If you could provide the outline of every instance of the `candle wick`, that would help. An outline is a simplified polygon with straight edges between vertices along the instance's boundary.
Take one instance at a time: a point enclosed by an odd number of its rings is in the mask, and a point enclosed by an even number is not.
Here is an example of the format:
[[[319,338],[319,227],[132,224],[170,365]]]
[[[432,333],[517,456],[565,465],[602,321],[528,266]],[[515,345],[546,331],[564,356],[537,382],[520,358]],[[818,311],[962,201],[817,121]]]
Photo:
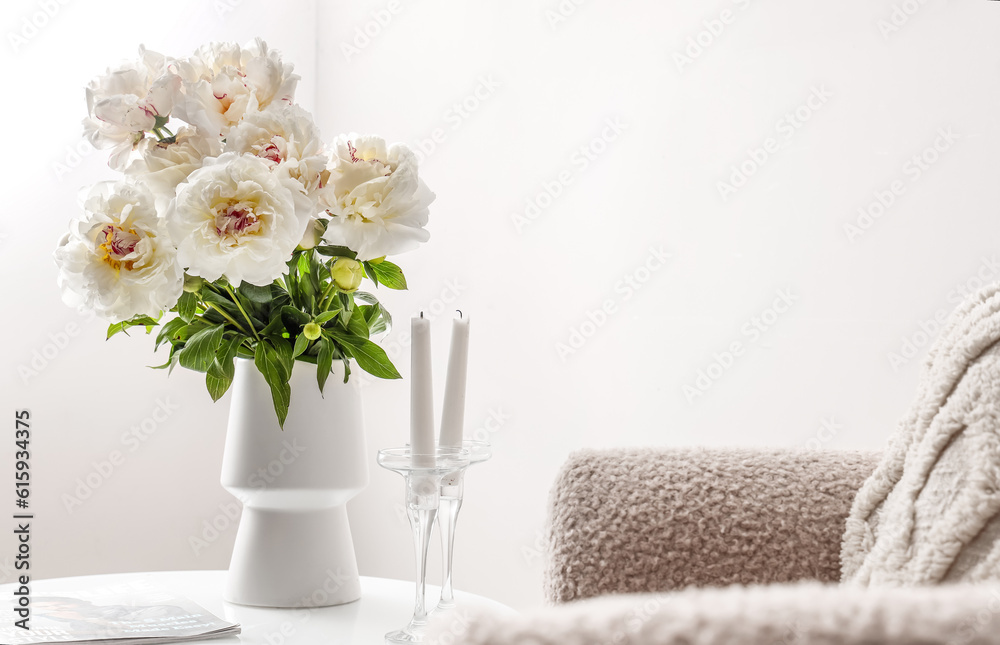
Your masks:
[[[424,312],[422,311],[420,311],[420,315],[419,313],[421,319],[424,318]]]
[[[458,312],[460,320],[462,317],[463,319],[463,314],[461,310],[457,309],[456,311]]]

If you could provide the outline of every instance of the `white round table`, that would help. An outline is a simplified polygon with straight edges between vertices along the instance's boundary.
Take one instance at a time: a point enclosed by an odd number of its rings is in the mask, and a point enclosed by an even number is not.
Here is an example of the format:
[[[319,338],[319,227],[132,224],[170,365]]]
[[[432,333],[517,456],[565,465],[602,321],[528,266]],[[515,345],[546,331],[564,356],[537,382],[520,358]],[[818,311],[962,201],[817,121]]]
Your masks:
[[[207,640],[189,641],[193,643],[239,643],[270,645],[377,645],[384,643],[384,633],[404,627],[412,615],[415,589],[413,582],[361,576],[362,597],[359,601],[339,606],[310,609],[283,609],[248,607],[229,603],[221,600],[225,571],[172,571],[97,575],[32,581],[32,593],[54,590],[68,591],[141,580],[163,587],[198,604],[222,619],[242,625],[241,635]],[[488,611],[510,615],[516,613],[507,606],[481,596],[456,591],[455,625],[460,629],[461,621],[468,611]],[[439,588],[427,585],[427,605],[433,607],[439,597]]]

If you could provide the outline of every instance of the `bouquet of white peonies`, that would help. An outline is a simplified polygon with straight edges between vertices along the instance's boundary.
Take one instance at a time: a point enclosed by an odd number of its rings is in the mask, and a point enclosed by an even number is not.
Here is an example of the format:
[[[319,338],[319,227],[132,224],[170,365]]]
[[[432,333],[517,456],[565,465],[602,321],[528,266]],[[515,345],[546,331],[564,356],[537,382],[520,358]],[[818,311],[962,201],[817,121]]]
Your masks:
[[[364,279],[391,289],[407,288],[401,269],[385,257],[413,249],[427,240],[428,207],[435,197],[418,177],[418,161],[411,149],[373,136],[343,135],[326,147],[310,113],[293,102],[298,75],[260,39],[247,46],[218,42],[201,47],[187,59],[173,59],[139,47],[139,58],[97,78],[87,88],[86,136],[95,147],[111,150],[109,165],[124,174],[123,179],[94,186],[55,254],[64,301],[73,306],[84,305],[111,322],[107,338],[134,327],[159,328],[155,347],[170,343],[169,359],[161,368],[183,367],[205,373],[208,392],[216,401],[231,387],[237,357],[252,359],[270,386],[279,424],[284,422],[291,394],[288,383],[295,360],[315,363],[321,391],[337,359],[343,360],[349,377],[352,358],[365,371],[382,378],[400,378],[396,368],[371,336],[387,329],[392,317],[372,294],[359,289]],[[178,314],[163,323],[164,311]]]

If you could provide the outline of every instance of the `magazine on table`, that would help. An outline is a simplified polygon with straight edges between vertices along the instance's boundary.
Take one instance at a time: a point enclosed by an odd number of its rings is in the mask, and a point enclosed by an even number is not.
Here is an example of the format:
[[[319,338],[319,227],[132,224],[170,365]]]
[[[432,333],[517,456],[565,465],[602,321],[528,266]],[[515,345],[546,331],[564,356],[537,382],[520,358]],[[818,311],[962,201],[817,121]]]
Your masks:
[[[13,608],[4,608],[5,618],[0,625],[0,645],[41,645],[57,643],[104,643],[117,645],[174,643],[221,637],[240,633],[240,625],[222,620],[192,601],[150,583],[138,581],[134,582],[67,591],[49,590],[31,593],[30,629],[22,629],[14,624],[18,619]]]

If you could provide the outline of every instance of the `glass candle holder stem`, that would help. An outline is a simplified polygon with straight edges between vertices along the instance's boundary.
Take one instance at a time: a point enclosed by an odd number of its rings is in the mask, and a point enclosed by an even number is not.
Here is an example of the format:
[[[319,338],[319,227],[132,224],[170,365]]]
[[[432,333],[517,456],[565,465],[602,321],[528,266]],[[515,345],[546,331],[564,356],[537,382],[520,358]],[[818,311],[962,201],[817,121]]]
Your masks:
[[[464,477],[465,469],[463,468],[442,478],[438,515],[438,525],[444,551],[444,577],[442,585],[440,599],[436,609],[443,611],[455,608],[453,585],[453,565],[455,532],[459,513],[462,506],[464,490]]]
[[[426,608],[426,568],[431,532],[438,509],[436,504],[429,504],[427,499],[430,495],[416,493],[415,490],[436,488],[434,478],[427,475],[411,475],[406,478],[408,491],[412,500],[408,500],[407,513],[413,535],[416,565],[416,581],[414,614],[404,632],[419,632],[426,626],[428,615]],[[421,477],[425,480],[413,482]]]

